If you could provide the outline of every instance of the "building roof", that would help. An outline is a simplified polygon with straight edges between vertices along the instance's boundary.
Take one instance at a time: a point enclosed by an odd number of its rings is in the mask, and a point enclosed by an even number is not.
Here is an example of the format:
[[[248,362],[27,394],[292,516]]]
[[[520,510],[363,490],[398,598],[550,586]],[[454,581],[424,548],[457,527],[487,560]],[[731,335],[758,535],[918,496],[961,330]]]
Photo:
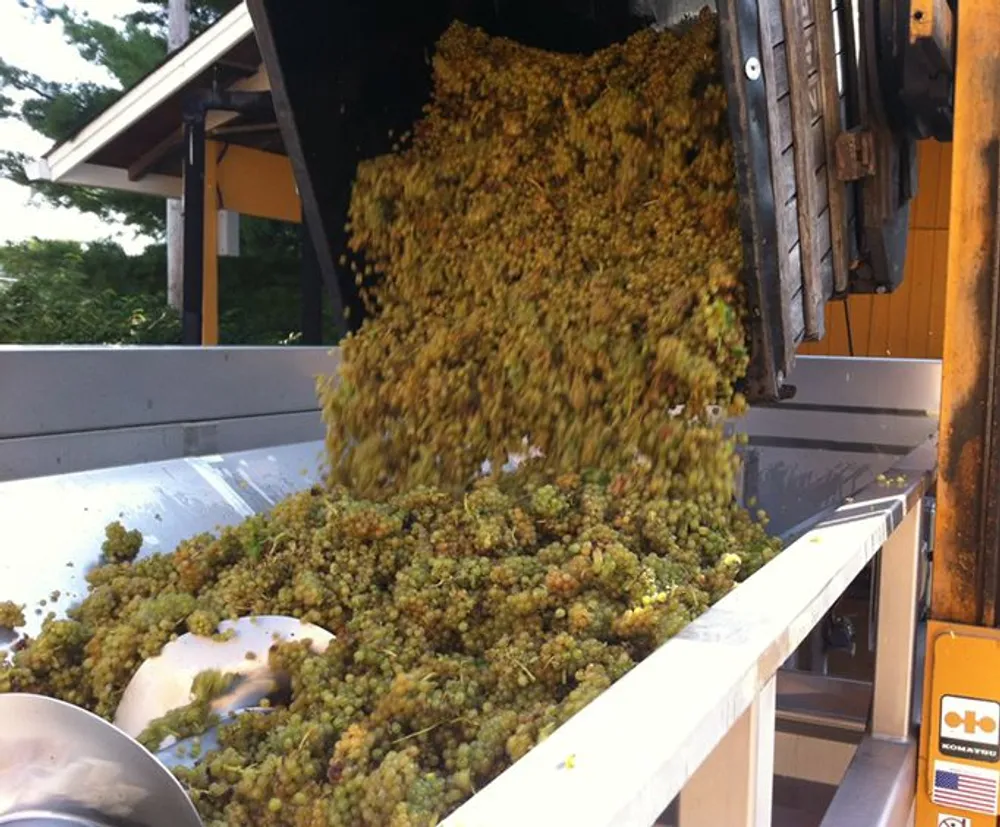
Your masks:
[[[167,197],[180,197],[181,189],[182,106],[184,95],[194,89],[212,87],[248,91],[265,91],[270,88],[246,4],[242,3],[148,74],[105,111],[80,129],[73,137],[54,146],[28,170],[30,179],[121,190]],[[205,123],[209,132],[240,122],[236,113],[212,112]],[[280,136],[275,128],[265,149],[281,152]]]

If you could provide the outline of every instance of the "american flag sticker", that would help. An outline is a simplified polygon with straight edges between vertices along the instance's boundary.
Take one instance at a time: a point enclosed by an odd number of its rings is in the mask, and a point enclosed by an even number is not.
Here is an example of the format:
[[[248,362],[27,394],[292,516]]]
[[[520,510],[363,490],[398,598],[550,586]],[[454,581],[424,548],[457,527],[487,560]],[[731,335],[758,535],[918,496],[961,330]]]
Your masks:
[[[967,765],[941,761],[935,761],[932,794],[932,799],[935,804],[991,815],[998,814],[998,791],[1000,791],[1000,772]]]

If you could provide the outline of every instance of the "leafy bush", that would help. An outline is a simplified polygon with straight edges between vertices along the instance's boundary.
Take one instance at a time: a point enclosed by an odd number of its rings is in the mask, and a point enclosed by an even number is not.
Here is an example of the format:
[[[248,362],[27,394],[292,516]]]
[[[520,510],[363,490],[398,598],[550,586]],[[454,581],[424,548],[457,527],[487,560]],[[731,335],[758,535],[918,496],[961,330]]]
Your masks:
[[[148,294],[122,294],[110,288],[94,289],[84,273],[60,270],[20,275],[0,291],[0,342],[22,344],[166,344],[180,343],[180,319],[161,297]]]
[[[165,285],[166,258],[164,245],[152,245],[139,255],[128,255],[115,241],[86,243],[34,240],[0,246],[0,275],[17,279],[12,283],[0,281],[0,343],[131,344],[167,344],[180,342],[180,315],[167,305]],[[300,340],[301,305],[298,228],[244,217],[243,228],[244,255],[237,259],[220,259],[220,342],[231,345],[260,345],[293,344]],[[333,342],[337,337],[329,305],[324,303],[325,342]]]

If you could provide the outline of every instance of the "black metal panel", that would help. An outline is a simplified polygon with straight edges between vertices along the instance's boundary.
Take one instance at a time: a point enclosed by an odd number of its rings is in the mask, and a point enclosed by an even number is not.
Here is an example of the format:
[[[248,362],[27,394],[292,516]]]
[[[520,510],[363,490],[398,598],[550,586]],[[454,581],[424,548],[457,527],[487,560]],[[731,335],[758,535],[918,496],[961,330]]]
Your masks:
[[[347,254],[345,226],[351,189],[358,160],[390,150],[389,131],[406,129],[418,117],[429,90],[429,68],[425,49],[443,29],[443,23],[433,23],[433,4],[409,4],[351,0],[312,0],[295,4],[271,0],[252,0],[248,4],[271,83],[276,112],[302,198],[304,218],[314,229],[315,251],[336,318],[344,330],[359,326],[363,310],[352,274],[341,262]]]
[[[202,341],[203,289],[204,281],[204,224],[205,202],[205,115],[203,110],[185,113],[184,122],[185,144],[183,183],[184,216],[183,221],[182,331],[182,343],[186,345],[200,345]]]
[[[933,13],[943,19],[937,27],[937,36],[927,36],[914,29],[925,13],[921,10],[913,11],[912,0],[879,0],[877,14],[874,19],[877,30],[878,57],[880,85],[885,95],[887,114],[894,131],[914,139],[934,138],[943,141],[950,141],[952,137],[954,113],[954,12],[949,3],[938,3]]]
[[[863,84],[857,59],[844,60],[842,112],[844,130],[849,131],[860,127],[866,116],[866,108],[862,93]],[[861,186],[856,182],[848,182],[846,186],[847,198],[847,209],[849,260],[853,262],[860,260],[861,256],[857,228],[860,224],[860,215],[862,211],[862,197]],[[834,13],[842,42],[842,48],[846,55],[856,55],[858,36],[854,23],[854,4],[863,0],[841,0],[840,6]]]
[[[784,369],[785,338],[789,333],[782,322],[782,294],[777,261],[778,248],[775,206],[771,177],[771,163],[768,133],[768,110],[763,74],[751,81],[744,67],[752,60],[760,67],[759,23],[756,0],[722,0],[719,4],[723,69],[729,100],[729,116],[737,166],[737,180],[741,204],[740,217],[744,248],[744,268],[750,315],[751,359],[746,391],[749,398],[778,399],[781,382],[778,373]]]
[[[854,0],[860,6],[859,22],[853,36],[862,44],[859,70],[861,115],[860,126],[873,137],[874,173],[859,180],[858,258],[849,288],[854,293],[891,293],[902,284],[906,256],[910,205],[917,188],[917,163],[916,142],[902,122],[893,72],[894,55],[905,49],[906,20],[897,21],[898,11],[886,2],[870,3]]]

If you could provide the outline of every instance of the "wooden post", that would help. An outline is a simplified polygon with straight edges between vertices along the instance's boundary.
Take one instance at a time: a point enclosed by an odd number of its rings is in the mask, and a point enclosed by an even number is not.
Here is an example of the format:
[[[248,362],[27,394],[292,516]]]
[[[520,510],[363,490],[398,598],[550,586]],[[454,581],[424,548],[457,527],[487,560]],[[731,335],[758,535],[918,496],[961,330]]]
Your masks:
[[[219,206],[217,193],[219,144],[213,141],[206,141],[204,186],[205,190],[204,205],[203,265],[202,327],[202,346],[219,345],[219,292],[218,235]]]
[[[1000,341],[1000,57],[996,51],[1000,31],[1000,6],[993,0],[964,1],[959,20],[949,247],[946,293],[934,575],[932,585],[932,616],[936,620],[991,627],[1000,626],[1000,462],[998,391],[1000,364],[996,357]]]
[[[181,311],[183,304],[183,220],[182,205],[180,199],[167,199],[166,231],[167,273],[167,288],[168,304]],[[168,15],[168,49],[170,53],[184,45],[190,37],[190,15],[187,0],[169,0]]]

